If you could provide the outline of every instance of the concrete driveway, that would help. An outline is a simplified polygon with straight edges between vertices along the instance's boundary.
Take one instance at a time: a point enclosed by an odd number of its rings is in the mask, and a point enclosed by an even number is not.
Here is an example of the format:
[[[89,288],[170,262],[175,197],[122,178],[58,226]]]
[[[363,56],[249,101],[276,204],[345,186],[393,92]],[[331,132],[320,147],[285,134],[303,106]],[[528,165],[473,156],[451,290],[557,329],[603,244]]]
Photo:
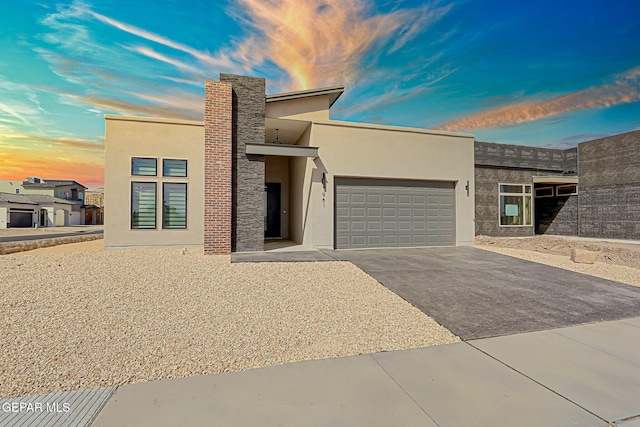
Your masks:
[[[334,251],[324,252],[335,259],[350,261],[407,301],[465,340],[484,338],[550,329],[580,324],[640,316],[640,288],[469,247],[449,247],[443,248],[389,249]]]

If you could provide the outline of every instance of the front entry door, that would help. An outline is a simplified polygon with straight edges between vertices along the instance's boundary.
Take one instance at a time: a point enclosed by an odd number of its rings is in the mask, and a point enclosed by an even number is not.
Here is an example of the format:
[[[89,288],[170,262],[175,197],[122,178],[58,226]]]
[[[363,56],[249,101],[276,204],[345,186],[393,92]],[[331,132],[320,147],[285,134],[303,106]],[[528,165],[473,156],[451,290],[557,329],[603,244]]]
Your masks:
[[[265,207],[265,237],[281,237],[281,218],[280,214],[281,208],[281,183],[267,183],[265,186],[265,196],[266,200]]]

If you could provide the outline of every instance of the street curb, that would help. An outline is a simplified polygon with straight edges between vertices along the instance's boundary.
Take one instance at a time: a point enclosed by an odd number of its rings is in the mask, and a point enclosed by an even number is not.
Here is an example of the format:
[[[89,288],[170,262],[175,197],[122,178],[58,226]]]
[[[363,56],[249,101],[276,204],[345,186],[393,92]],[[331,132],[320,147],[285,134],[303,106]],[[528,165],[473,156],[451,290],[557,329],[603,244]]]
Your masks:
[[[0,243],[0,255],[4,255],[19,252],[27,251],[39,248],[43,248],[65,244],[82,242],[96,240],[105,238],[102,234],[90,234],[92,235],[73,236],[69,236],[53,238],[47,238],[34,240]]]

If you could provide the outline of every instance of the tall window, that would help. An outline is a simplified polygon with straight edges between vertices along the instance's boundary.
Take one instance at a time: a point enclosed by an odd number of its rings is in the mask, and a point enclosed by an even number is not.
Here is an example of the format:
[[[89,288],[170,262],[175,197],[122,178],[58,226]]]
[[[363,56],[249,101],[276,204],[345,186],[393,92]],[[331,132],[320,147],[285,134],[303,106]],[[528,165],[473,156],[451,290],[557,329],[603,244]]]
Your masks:
[[[131,182],[131,229],[156,229],[156,182]]]
[[[532,226],[532,212],[531,189],[531,185],[523,184],[499,184],[499,204],[500,226]]]
[[[163,185],[163,229],[185,229],[187,225],[187,183],[165,183]]]

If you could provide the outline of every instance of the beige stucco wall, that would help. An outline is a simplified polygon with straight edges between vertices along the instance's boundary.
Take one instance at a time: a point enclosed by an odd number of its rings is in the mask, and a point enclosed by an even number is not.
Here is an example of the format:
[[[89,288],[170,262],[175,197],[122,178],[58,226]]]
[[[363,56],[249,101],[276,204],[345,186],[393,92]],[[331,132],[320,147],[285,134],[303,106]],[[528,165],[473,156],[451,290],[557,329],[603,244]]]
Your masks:
[[[333,248],[334,194],[334,177],[358,177],[450,181],[455,182],[456,204],[456,245],[472,245],[474,240],[474,139],[473,135],[405,128],[326,121],[312,124],[309,145],[319,147],[319,159],[306,159],[303,167],[298,161],[292,169],[292,181],[302,181],[300,199],[292,197],[292,204],[299,207],[291,212],[296,215],[301,214],[300,222],[291,221],[299,228],[293,227],[292,236],[306,246]],[[327,172],[328,183],[323,197],[322,172]],[[469,192],[464,188],[469,181]]]
[[[16,188],[20,190],[20,193],[24,193],[22,185],[22,181],[18,181],[0,180],[0,192],[15,194],[15,192]]]
[[[265,183],[281,183],[281,237],[285,239],[289,238],[289,157],[271,156],[265,156]]]
[[[203,246],[204,178],[204,126],[202,122],[168,119],[155,119],[106,115],[105,137],[105,212],[104,216],[105,232],[105,248],[173,246]],[[131,201],[131,181],[142,182],[157,182],[157,228],[153,230],[134,230],[130,229]],[[187,182],[187,230],[162,230],[162,182]],[[158,159],[158,177],[131,176],[131,157],[152,157]],[[187,159],[188,178],[161,177],[162,158]]]
[[[329,106],[330,100],[329,95],[318,95],[305,98],[287,100],[283,100],[275,102],[268,102],[266,105],[266,118],[284,118],[300,120],[329,120]]]

